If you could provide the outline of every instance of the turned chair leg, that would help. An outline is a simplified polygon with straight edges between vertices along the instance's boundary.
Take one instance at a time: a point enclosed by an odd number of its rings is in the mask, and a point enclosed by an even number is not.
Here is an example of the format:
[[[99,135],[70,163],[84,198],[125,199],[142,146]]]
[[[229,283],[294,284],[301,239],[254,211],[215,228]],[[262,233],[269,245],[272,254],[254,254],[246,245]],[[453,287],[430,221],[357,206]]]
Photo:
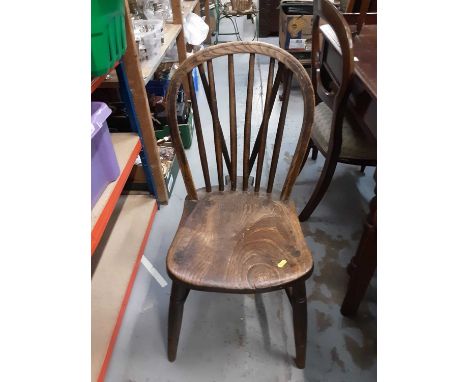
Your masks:
[[[291,300],[293,315],[294,334],[296,351],[296,366],[301,369],[305,368],[307,337],[307,301],[305,281],[301,281],[293,285],[291,293]]]
[[[175,361],[177,352],[179,337],[182,321],[184,306],[185,302],[190,290],[187,288],[176,282],[173,282],[171,292],[169,311],[168,320],[168,358],[170,362]]]

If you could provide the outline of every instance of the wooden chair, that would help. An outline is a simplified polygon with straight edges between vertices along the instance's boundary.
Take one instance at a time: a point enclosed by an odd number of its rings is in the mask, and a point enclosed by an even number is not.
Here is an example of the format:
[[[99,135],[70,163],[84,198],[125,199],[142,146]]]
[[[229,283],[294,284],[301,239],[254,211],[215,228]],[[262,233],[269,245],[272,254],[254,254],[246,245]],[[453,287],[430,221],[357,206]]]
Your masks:
[[[252,3],[252,0],[233,0],[229,2],[222,3],[221,0],[215,0],[216,24],[214,44],[223,43],[226,41],[219,41],[219,36],[236,36],[236,41],[242,41],[237,23],[237,18],[245,16],[255,24],[255,33],[251,41],[258,40],[258,11],[255,4]],[[220,22],[224,19],[230,20],[235,32],[230,32],[220,33]]]
[[[309,76],[298,60],[290,54],[276,46],[259,42],[231,42],[203,49],[184,61],[175,73],[169,87],[167,98],[169,124],[177,156],[187,192],[184,208],[179,227],[167,255],[167,271],[173,282],[170,300],[168,330],[168,360],[175,361],[185,301],[191,289],[212,292],[235,293],[262,293],[282,289],[286,291],[292,306],[296,352],[296,365],[304,369],[306,354],[307,320],[307,305],[305,281],[312,273],[313,260],[302,233],[294,205],[289,198],[310,138],[314,111],[314,92]],[[304,115],[297,146],[280,194],[276,193],[273,188],[284,130],[292,76],[297,78],[304,99]],[[205,187],[197,190],[195,186],[179,133],[176,117],[176,97],[180,84],[186,77],[189,81],[196,134]],[[251,125],[255,55],[269,56],[269,71],[267,83],[266,105],[262,121],[262,130],[254,185],[249,185],[250,170],[249,165],[251,142]],[[237,129],[234,54],[249,54],[249,64],[243,146],[242,157],[242,177],[237,178]],[[198,67],[209,105],[215,142],[215,152],[218,183],[216,187],[211,184],[205,144],[196,94],[192,80],[192,70]],[[219,118],[212,60],[226,55],[229,90],[230,153],[225,142]],[[260,187],[265,154],[268,124],[279,86],[283,70],[287,75],[286,90],[277,129],[266,190]],[[230,179],[225,187],[224,164]],[[275,64],[278,60],[278,69],[275,76]],[[205,70],[206,62],[208,77]]]
[[[346,14],[345,18],[350,25],[355,25],[357,34],[361,34],[360,33],[364,24],[376,24],[376,18],[372,17],[367,17],[369,12],[376,17],[377,11],[377,0],[340,0],[340,8],[342,12]]]
[[[317,94],[323,102],[316,106],[311,142],[309,147],[312,151],[312,159],[316,159],[319,150],[326,158],[324,168],[317,184],[307,204],[298,218],[302,221],[307,220],[322,199],[331,181],[338,162],[362,166],[376,166],[377,162],[376,144],[368,140],[362,131],[346,112],[347,102],[353,79],[354,62],[353,45],[350,28],[339,11],[327,0],[317,0],[314,4],[314,15],[312,29],[312,81]],[[321,17],[328,22],[336,35],[341,53],[340,65],[330,66],[324,57],[339,54],[332,49],[329,44],[323,44],[319,57],[319,25]]]

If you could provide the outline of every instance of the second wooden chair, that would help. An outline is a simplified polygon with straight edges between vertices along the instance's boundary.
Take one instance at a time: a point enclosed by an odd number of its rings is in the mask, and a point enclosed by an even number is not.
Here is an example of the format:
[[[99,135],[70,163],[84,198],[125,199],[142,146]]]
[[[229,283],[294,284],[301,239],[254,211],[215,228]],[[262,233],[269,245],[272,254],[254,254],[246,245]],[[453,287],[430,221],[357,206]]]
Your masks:
[[[322,199],[331,181],[338,162],[361,166],[376,166],[377,160],[377,152],[375,143],[368,140],[362,131],[346,112],[349,93],[353,82],[354,63],[353,44],[350,28],[340,12],[327,0],[315,0],[314,5],[314,14],[312,30],[312,81],[317,94],[322,101],[316,107],[315,116],[309,148],[312,152],[312,159],[316,159],[319,150],[326,158],[322,173],[307,204],[299,217],[301,221],[307,220]],[[320,21],[323,18],[335,32],[336,38],[334,45],[322,44],[321,50],[319,45]],[[326,58],[333,55],[341,58],[337,61],[342,64],[332,68]]]

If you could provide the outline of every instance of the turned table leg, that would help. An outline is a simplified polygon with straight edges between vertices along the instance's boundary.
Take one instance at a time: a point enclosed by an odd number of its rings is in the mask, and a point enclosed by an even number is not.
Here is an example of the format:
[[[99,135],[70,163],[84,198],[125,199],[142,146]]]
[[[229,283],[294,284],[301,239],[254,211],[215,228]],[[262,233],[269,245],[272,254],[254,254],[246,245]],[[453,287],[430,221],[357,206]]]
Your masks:
[[[341,307],[341,313],[346,316],[350,316],[355,315],[376,269],[377,263],[377,195],[370,201],[370,211],[366,221],[364,229],[356,254],[351,261],[347,269],[350,275],[350,279],[348,285],[346,295]]]

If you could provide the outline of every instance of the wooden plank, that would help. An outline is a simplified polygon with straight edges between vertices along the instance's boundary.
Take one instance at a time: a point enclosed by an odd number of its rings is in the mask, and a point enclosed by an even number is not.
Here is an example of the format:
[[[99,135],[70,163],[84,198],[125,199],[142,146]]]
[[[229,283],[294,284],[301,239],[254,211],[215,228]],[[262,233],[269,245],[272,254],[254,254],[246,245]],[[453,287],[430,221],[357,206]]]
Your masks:
[[[130,87],[132,91],[136,113],[139,121],[142,138],[142,142],[145,149],[146,156],[153,178],[155,182],[158,199],[161,203],[167,203],[169,198],[163,175],[160,158],[159,150],[156,143],[151,112],[149,106],[144,82],[141,73],[140,63],[138,57],[138,53],[134,37],[128,4],[127,0],[125,3],[126,11],[126,16],[125,21],[126,27],[127,49],[123,58]]]
[[[197,0],[197,2],[195,6],[194,5],[194,9],[193,12],[200,16],[201,16],[201,11],[200,2],[201,1]]]
[[[100,240],[118,199],[137,157],[141,149],[141,144],[138,136],[134,133],[112,133],[111,137],[120,170],[120,174],[117,180],[108,185],[95,205],[92,209],[91,214],[91,221],[92,229],[91,238],[92,254],[93,254]]]
[[[103,381],[126,307],[152,225],[157,208],[156,200],[150,196],[142,195],[127,195],[120,198],[116,209],[109,224],[109,231],[106,231],[106,236],[96,252],[100,259],[92,277],[91,293],[92,305],[92,381]]]
[[[194,12],[195,6],[196,8],[199,4],[199,2],[198,0],[192,1],[186,1],[186,0],[182,2],[182,14],[184,19],[186,18],[189,13]]]
[[[187,57],[186,46],[184,34],[183,32],[178,34],[176,41],[177,43],[177,47],[179,63],[183,63]],[[171,0],[172,9],[173,15],[173,22],[176,24],[183,24],[183,16],[181,2],[180,0]],[[183,78],[182,82],[186,99],[190,100],[190,92],[188,83],[187,78]]]
[[[211,22],[210,19],[210,0],[204,0],[205,19],[205,22],[209,27]],[[205,42],[206,43],[210,45],[211,43],[211,35],[212,31],[210,26],[210,28],[209,33]]]
[[[96,77],[92,78],[91,83],[91,93],[92,93],[103,84],[106,79],[107,76],[111,74],[112,71],[115,76],[116,76],[115,69],[120,63],[118,60],[117,62],[115,62],[111,69],[105,74],[98,77]]]

